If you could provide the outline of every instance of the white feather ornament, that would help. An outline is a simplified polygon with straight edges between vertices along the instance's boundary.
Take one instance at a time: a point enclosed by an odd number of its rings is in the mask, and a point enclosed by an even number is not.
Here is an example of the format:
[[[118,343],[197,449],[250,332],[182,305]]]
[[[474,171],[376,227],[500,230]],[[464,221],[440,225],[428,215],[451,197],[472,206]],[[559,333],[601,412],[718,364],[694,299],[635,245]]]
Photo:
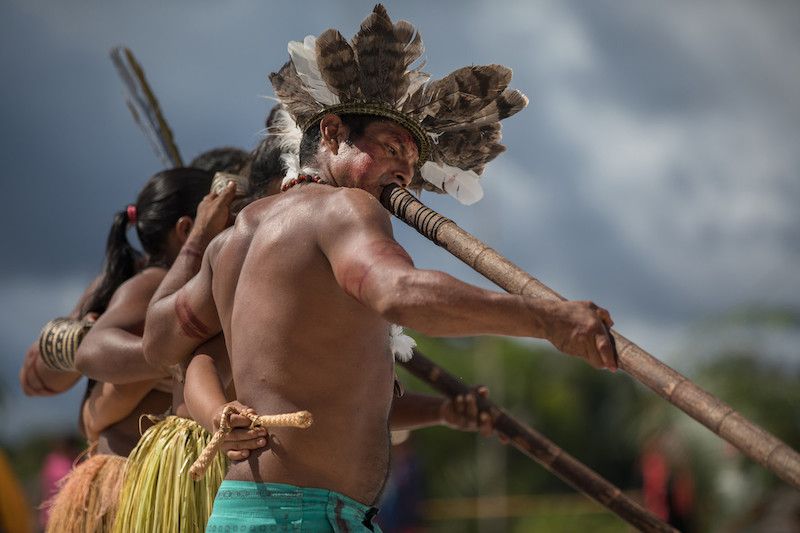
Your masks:
[[[443,163],[435,163],[429,160],[420,168],[420,173],[423,179],[427,182],[441,190],[443,190],[455,198],[461,203],[465,205],[470,205],[480,200],[483,196],[483,191],[479,181],[479,177],[474,171],[470,170],[466,171]]]
[[[402,326],[395,324],[391,324],[389,338],[391,350],[396,360],[402,362],[407,362],[413,357],[413,348],[416,347],[416,341],[412,338],[404,333]]]
[[[316,48],[316,36],[310,35],[305,38],[303,42],[295,41],[291,41],[288,46],[289,53],[299,77],[304,82],[307,91],[317,102],[326,106],[334,105],[339,103],[339,98],[331,92],[327,85],[322,79],[317,63]]]

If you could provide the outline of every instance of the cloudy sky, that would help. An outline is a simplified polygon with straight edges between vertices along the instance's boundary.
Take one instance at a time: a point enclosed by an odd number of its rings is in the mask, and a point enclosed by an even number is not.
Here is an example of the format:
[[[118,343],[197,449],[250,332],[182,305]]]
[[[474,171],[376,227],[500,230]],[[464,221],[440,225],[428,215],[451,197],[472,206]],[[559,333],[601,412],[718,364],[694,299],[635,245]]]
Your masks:
[[[467,209],[450,199],[425,195],[423,199],[566,297],[593,300],[611,310],[618,331],[681,370],[702,354],[686,352],[687,334],[699,320],[745,306],[800,307],[800,12],[796,2],[691,1],[656,2],[524,0],[516,1],[385,2],[391,17],[415,22],[426,43],[427,70],[435,79],[467,64],[503,63],[515,70],[512,85],[530,97],[530,107],[505,122],[503,133],[508,152],[489,165],[482,179],[486,197]],[[111,46],[129,45],[145,69],[186,161],[208,148],[226,145],[254,148],[271,102],[267,76],[287,59],[286,43],[334,27],[350,38],[374,3],[365,1],[267,2],[263,0],[102,2],[86,0],[1,0],[0,5],[0,129],[4,192],[0,201],[0,365],[6,417],[26,413],[13,429],[4,423],[0,441],[38,426],[73,428],[82,386],[58,399],[24,399],[16,377],[25,351],[47,319],[66,314],[101,265],[104,242],[113,214],[130,202],[160,164],[123,102],[123,88],[108,56]],[[484,282],[408,229],[397,227],[398,237],[421,267],[442,269],[475,283]]]

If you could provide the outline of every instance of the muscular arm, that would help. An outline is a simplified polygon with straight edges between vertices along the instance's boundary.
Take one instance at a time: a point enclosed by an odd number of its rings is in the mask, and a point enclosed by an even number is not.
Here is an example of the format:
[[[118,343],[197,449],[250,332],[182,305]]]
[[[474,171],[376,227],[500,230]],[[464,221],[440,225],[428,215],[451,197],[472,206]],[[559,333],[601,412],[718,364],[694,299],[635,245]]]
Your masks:
[[[61,393],[71,388],[82,376],[80,372],[71,372],[55,370],[48,367],[43,363],[39,349],[38,339],[27,350],[19,376],[19,380],[23,391],[27,396],[50,396]],[[67,318],[77,319],[84,318],[80,316],[82,307],[94,291],[101,278],[99,274],[86,289]]]
[[[76,368],[83,374],[98,381],[120,384],[131,383],[163,377],[170,374],[165,367],[150,366],[145,359],[142,348],[142,335],[147,307],[150,298],[165,275],[165,270],[158,268],[148,268],[127,281],[117,289],[106,310],[83,339],[75,357]]]
[[[546,338],[565,354],[582,357],[596,368],[616,368],[615,354],[607,329],[613,324],[607,312],[588,302],[559,302],[489,291],[462,282],[442,272],[416,269],[407,253],[394,239],[388,215],[374,198],[358,191],[348,191],[332,202],[337,213],[329,213],[326,219],[333,221],[319,242],[330,262],[337,280],[346,293],[364,305],[376,311],[389,321],[412,328],[427,336],[462,336],[489,334]]]
[[[167,275],[153,296],[148,311],[148,327],[144,336],[145,354],[148,360],[161,364],[177,364],[204,342],[217,334],[220,330],[211,292],[210,264],[203,257],[213,239],[219,235],[215,242],[220,243],[224,236],[220,234],[228,224],[228,208],[235,192],[235,184],[230,183],[220,195],[208,194],[198,207],[197,216],[185,243]],[[212,246],[214,255],[218,248]]]
[[[214,259],[227,234],[222,234],[208,246],[199,272],[185,284],[170,294],[160,290],[154,296],[147,310],[147,327],[144,332],[143,343],[145,359],[152,364],[162,366],[174,365],[191,355],[201,345],[221,332],[221,326],[212,294],[212,272],[211,261]]]

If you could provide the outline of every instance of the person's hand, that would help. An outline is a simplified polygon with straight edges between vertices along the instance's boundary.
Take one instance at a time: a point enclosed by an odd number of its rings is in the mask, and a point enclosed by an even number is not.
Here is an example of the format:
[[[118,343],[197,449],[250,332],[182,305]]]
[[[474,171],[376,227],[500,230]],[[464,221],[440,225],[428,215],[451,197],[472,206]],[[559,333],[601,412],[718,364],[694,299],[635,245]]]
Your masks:
[[[209,240],[218,234],[232,223],[229,207],[234,197],[236,190],[236,186],[234,182],[229,182],[223,190],[219,194],[215,193],[210,193],[204,197],[198,206],[192,232]]]
[[[599,307],[591,302],[566,301],[562,302],[552,302],[553,306],[547,314],[546,336],[554,346],[565,354],[582,358],[595,368],[599,369],[606,368],[615,372],[618,367],[618,357],[614,340],[610,331],[613,322],[607,310]]]
[[[220,444],[220,449],[232,460],[243,460],[249,457],[252,450],[264,447],[268,444],[268,433],[266,428],[261,427],[250,429],[251,420],[243,414],[255,414],[254,410],[236,401],[231,401],[219,407],[214,413],[212,421],[215,433],[219,428],[221,418],[225,408],[229,405],[236,407],[240,414],[232,414],[229,418],[229,424],[232,429],[225,437]]]
[[[484,386],[477,386],[472,394],[464,395],[459,395],[452,399],[446,399],[440,409],[440,414],[443,424],[453,429],[465,431],[477,431],[486,437],[490,437],[495,430],[492,418],[489,412],[479,411],[478,406],[477,395],[487,399],[490,390]],[[504,444],[509,440],[502,434],[498,432],[498,437]]]

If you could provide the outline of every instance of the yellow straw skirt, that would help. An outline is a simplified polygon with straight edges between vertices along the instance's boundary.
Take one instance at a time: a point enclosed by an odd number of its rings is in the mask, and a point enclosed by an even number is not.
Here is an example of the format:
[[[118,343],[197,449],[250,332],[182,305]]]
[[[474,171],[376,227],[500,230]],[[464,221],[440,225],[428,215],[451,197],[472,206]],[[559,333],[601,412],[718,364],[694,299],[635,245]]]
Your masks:
[[[48,533],[75,532],[99,533],[111,531],[115,519],[123,472],[127,459],[119,456],[98,454],[91,457],[78,465],[63,479],[58,493],[45,505],[50,507],[50,515],[46,530]]]
[[[130,455],[125,473],[114,532],[160,533],[177,532],[186,533],[203,532],[212,510],[212,504],[229,466],[229,461],[223,452],[218,452],[203,479],[194,483],[189,474],[189,469],[211,439],[211,434],[193,420],[175,416],[169,416],[146,431]]]

